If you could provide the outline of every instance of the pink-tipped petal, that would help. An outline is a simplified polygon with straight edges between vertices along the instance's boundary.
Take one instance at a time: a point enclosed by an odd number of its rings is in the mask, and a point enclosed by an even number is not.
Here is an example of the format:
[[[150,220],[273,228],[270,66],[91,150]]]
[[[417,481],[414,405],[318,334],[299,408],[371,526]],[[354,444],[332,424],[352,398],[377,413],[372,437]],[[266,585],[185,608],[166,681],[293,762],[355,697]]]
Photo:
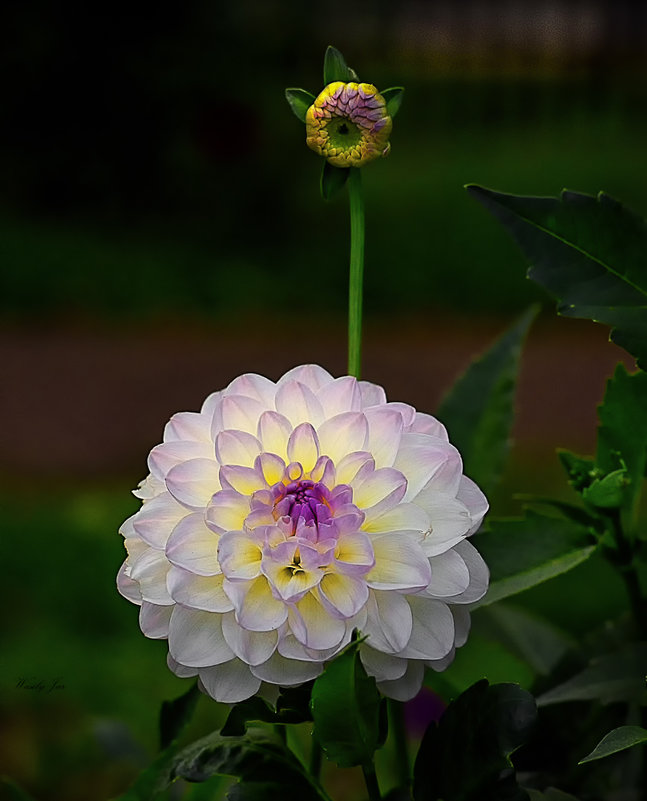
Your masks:
[[[407,479],[401,472],[393,468],[382,468],[373,471],[364,477],[359,472],[352,483],[354,504],[366,514],[366,519],[369,524],[373,518],[378,517],[396,506],[404,497],[407,491]]]
[[[132,519],[132,525],[135,532],[141,539],[152,547],[158,549],[164,549],[173,530],[179,522],[190,514],[187,508],[177,502],[170,493],[164,492],[149,500]]]
[[[386,407],[378,407],[364,411],[368,424],[368,438],[366,448],[374,458],[376,467],[391,467],[397,455],[404,427],[402,416],[397,410]]]
[[[193,511],[204,509],[215,492],[221,488],[219,477],[219,466],[216,460],[200,458],[181,463],[172,468],[166,477],[166,487],[176,500],[187,508]]]
[[[457,491],[462,473],[462,462],[459,452],[449,443],[426,434],[406,433],[402,436],[401,445],[393,465],[407,477],[409,486],[405,500],[413,502],[424,487],[427,492],[439,491],[454,495]]]
[[[215,575],[221,572],[217,556],[219,537],[204,524],[204,519],[200,513],[194,513],[181,520],[174,529],[166,545],[166,557],[170,563],[198,575],[208,576]]]
[[[217,414],[214,418],[214,425],[212,432],[214,440],[221,429],[235,429],[251,434],[256,433],[259,418],[266,408],[259,400],[242,395],[227,395],[222,400],[220,407],[220,421]],[[217,427],[220,422],[220,428]]]
[[[319,457],[319,441],[315,430],[310,423],[302,423],[295,428],[289,438],[287,446],[288,461],[300,463],[305,473],[309,473],[314,467]]]
[[[256,437],[246,432],[231,430],[226,430],[218,433],[215,442],[215,451],[216,457],[221,465],[239,465],[251,467],[255,459],[261,451],[262,445]]]
[[[364,450],[368,433],[368,425],[364,414],[360,412],[345,412],[324,421],[317,429],[320,445],[320,453],[329,456],[336,465],[346,456],[350,453]]]
[[[360,392],[362,408],[364,409],[380,405],[386,404],[387,400],[384,389],[380,386],[367,381],[358,381],[358,387]]]
[[[224,575],[220,574],[213,576],[200,576],[178,567],[172,565],[167,577],[167,586],[170,594],[174,601],[189,608],[212,612],[224,613],[233,610],[233,605],[223,590]]]
[[[213,459],[215,455],[213,441],[179,441],[173,440],[156,446],[151,451],[148,458],[148,466],[152,475],[160,480],[164,480],[171,469],[177,465],[193,459]]]
[[[234,654],[226,642],[222,630],[222,614],[188,609],[176,604],[173,608],[168,634],[169,650],[172,657],[178,662],[189,667],[206,667],[220,664],[233,658]]]
[[[173,415],[167,424],[164,430],[164,441],[167,442],[175,440],[186,441],[207,442],[211,441],[211,421],[209,415],[192,412],[181,412]]]
[[[435,437],[448,441],[448,437],[446,429],[442,423],[432,416],[426,413],[416,412],[415,418],[409,429],[412,433],[430,434]]]
[[[485,496],[475,483],[466,476],[462,476],[456,496],[467,508],[472,519],[472,525],[468,532],[468,537],[477,531],[485,515],[489,508],[489,504]]]
[[[225,395],[239,395],[248,397],[258,401],[267,408],[273,408],[276,391],[276,385],[267,378],[257,374],[249,373],[235,378],[227,387],[225,391]]]
[[[278,387],[290,381],[297,381],[309,387],[313,392],[317,392],[327,384],[334,380],[330,373],[320,366],[315,364],[309,364],[296,367],[290,370],[278,381]]]
[[[257,435],[263,446],[263,450],[277,455],[283,459],[289,461],[287,454],[287,443],[290,435],[293,429],[291,422],[283,415],[275,411],[266,411],[260,416],[257,427]]]
[[[168,636],[169,624],[173,608],[172,606],[160,606],[144,601],[141,606],[139,617],[140,628],[143,634],[151,639],[164,639]]]
[[[325,417],[329,418],[344,412],[361,410],[361,395],[357,380],[351,376],[344,376],[334,380],[322,387],[317,393],[317,397],[321,404]]]
[[[126,560],[122,565],[117,576],[117,586],[118,590],[122,596],[133,603],[140,605],[142,604],[141,592],[139,588],[139,584],[128,576],[126,572],[128,568]]]
[[[322,408],[313,391],[307,385],[294,381],[289,381],[279,386],[276,396],[276,411],[286,417],[294,428],[304,422],[309,422],[316,427],[320,424],[324,417]]]
[[[256,694],[260,687],[261,681],[251,673],[249,667],[239,659],[235,658],[222,664],[200,670],[200,683],[208,695],[218,702],[232,704],[242,701]]]

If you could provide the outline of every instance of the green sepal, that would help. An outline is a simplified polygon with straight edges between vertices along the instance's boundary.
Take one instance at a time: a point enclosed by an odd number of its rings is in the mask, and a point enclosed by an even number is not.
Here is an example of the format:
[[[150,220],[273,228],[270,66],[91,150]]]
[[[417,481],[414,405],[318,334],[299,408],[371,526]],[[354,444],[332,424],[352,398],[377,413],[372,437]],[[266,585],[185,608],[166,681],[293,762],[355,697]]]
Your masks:
[[[590,486],[583,489],[582,494],[583,499],[593,507],[604,509],[619,509],[624,505],[631,482],[627,474],[627,470],[623,468],[615,471],[600,479],[598,478],[593,481]]]
[[[198,700],[201,694],[195,682],[192,687],[180,697],[171,701],[164,701],[161,706],[159,723],[160,735],[160,748],[163,750],[178,738],[184,728],[188,723],[195,709]]]
[[[610,339],[635,357],[643,370],[647,367],[647,225],[644,220],[604,193],[592,196],[564,190],[559,197],[535,197],[504,194],[475,185],[468,185],[466,189],[490,211],[516,240],[530,265],[528,276],[557,297],[559,315],[593,320],[611,327]]]
[[[484,799],[504,799],[508,801],[527,801],[528,794],[518,786],[510,755],[528,739],[536,718],[536,705],[531,695],[516,684],[490,684],[483,678],[464,692],[447,707],[438,723],[432,723],[425,733],[414,766],[413,799],[417,801],[480,801]]]
[[[567,474],[569,483],[574,488],[576,492],[581,493],[597,479],[602,475],[597,469],[593,460],[586,457],[580,457],[565,449],[561,449],[556,452],[559,459]]]
[[[581,765],[614,754],[636,745],[647,743],[647,729],[638,726],[628,725],[616,728],[605,735],[592,752],[577,763]]]
[[[392,87],[379,92],[385,100],[388,115],[393,119],[399,111],[402,102],[405,89],[402,87]]]
[[[351,168],[342,168],[331,165],[328,161],[324,161],[321,174],[320,185],[320,189],[322,197],[325,201],[329,201],[342,190],[348,180]]]
[[[528,309],[484,354],[472,363],[442,401],[437,411],[437,415],[447,427],[451,440],[461,453],[467,474],[482,488],[486,495],[496,486],[504,467],[510,443],[510,434],[513,421],[516,385],[522,346],[530,326],[539,308],[534,306]]]
[[[315,680],[312,692],[311,707],[314,723],[314,735],[329,759],[342,767],[371,764],[374,752],[378,747],[383,731],[383,720],[381,710],[381,699],[374,678],[368,676],[360,660],[358,649],[361,641],[357,640],[349,645],[340,655],[327,665],[322,675]]]
[[[348,82],[353,81],[357,81],[357,76],[353,70],[349,68],[341,52],[332,46],[328,46],[325,53],[324,60],[323,74],[324,86],[337,81]]]
[[[285,97],[294,115],[303,123],[305,123],[307,110],[312,105],[316,99],[314,95],[307,91],[299,88],[287,88],[285,91]]]

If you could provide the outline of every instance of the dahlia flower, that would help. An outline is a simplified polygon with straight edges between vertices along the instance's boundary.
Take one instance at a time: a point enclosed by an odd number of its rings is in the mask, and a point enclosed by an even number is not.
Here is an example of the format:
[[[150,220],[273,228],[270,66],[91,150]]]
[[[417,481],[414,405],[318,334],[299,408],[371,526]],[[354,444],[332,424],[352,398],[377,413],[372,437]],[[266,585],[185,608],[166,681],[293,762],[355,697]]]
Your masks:
[[[326,86],[306,111],[306,142],[309,147],[337,167],[359,167],[377,158],[388,155],[390,148],[389,138],[392,128],[392,120],[387,111],[386,102],[373,84],[336,81]]]
[[[198,676],[201,688],[218,701],[237,702],[255,694],[263,683],[290,687],[314,679],[351,639],[354,629],[365,637],[359,649],[363,665],[385,695],[405,701],[419,692],[425,666],[440,670],[450,663],[456,647],[465,643],[469,628],[468,605],[485,595],[489,570],[467,538],[477,529],[487,509],[487,500],[474,483],[462,474],[462,461],[440,422],[406,404],[388,402],[382,387],[347,376],[335,379],[319,365],[305,365],[289,371],[276,383],[255,374],[243,375],[206,399],[200,412],[175,414],[165,428],[163,442],[152,449],[148,462],[150,474],[134,493],[144,504],[121,528],[128,556],[117,577],[121,594],[140,606],[140,626],[146,637],[168,639],[168,667],[179,676]]]

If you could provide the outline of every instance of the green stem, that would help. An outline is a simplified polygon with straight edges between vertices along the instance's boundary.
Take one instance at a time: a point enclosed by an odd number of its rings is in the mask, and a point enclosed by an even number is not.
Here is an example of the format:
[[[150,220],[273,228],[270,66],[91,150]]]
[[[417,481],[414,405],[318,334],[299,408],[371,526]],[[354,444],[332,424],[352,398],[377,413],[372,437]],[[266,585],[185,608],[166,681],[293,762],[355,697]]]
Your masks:
[[[361,364],[362,310],[365,222],[364,205],[361,184],[361,168],[349,168],[348,186],[350,213],[350,267],[349,292],[348,347],[348,374],[360,378]]]
[[[369,801],[381,801],[381,795],[373,762],[362,765],[362,769],[366,786],[368,791],[368,795]]]
[[[411,784],[410,773],[409,756],[406,737],[406,730],[404,718],[404,707],[402,703],[388,698],[389,724],[390,731],[392,732],[395,750],[396,767],[396,771],[398,778],[398,786],[403,787],[407,787]]]
[[[642,640],[647,640],[647,602],[642,594],[639,579],[634,566],[632,549],[624,534],[619,510],[615,510],[610,516],[613,535],[618,549],[616,558],[612,560],[624,582],[636,627]]]
[[[322,763],[322,750],[318,741],[313,736],[310,757],[310,762],[309,769],[310,773],[315,779],[319,780]]]

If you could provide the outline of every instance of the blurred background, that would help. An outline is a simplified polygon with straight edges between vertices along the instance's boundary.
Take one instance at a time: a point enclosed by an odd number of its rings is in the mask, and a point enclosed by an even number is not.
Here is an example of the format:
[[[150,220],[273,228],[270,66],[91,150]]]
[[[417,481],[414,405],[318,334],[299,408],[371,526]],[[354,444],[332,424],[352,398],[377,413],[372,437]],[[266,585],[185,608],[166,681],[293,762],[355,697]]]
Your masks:
[[[8,773],[42,801],[105,799],[120,793],[155,750],[158,703],[187,689],[164,668],[165,647],[138,634],[136,609],[117,595],[113,580],[124,554],[117,527],[139,504],[128,492],[146,473],[146,458],[172,412],[197,409],[206,395],[245,371],[276,378],[293,365],[314,360],[337,374],[344,373],[348,227],[344,196],[326,205],[319,197],[320,160],[305,146],[304,130],[284,102],[284,87],[300,86],[318,94],[325,46],[333,43],[366,82],[407,88],[393,131],[390,157],[364,170],[367,209],[365,377],[385,386],[389,397],[431,412],[462,370],[533,301],[545,307],[526,344],[510,470],[493,505],[495,513],[517,512],[516,492],[564,493],[554,447],[590,452],[595,445],[595,406],[622,351],[607,343],[608,330],[586,322],[555,319],[553,302],[524,278],[526,265],[512,242],[462,188],[469,181],[512,193],[557,195],[563,187],[591,194],[603,189],[643,215],[647,210],[645,185],[647,5],[627,0],[463,0],[307,4],[262,0],[173,4],[31,1],[4,11],[3,123],[0,127],[0,414],[0,462],[5,602],[1,614],[0,703],[0,773]],[[622,593],[598,564],[578,569],[582,588],[609,579],[607,598],[570,600],[568,626],[574,634],[623,603]],[[477,638],[475,648],[492,679],[534,681],[529,668]],[[524,595],[524,603],[537,610],[560,609],[560,584]],[[456,687],[482,675],[466,656],[453,677]],[[222,711],[204,702],[195,725],[216,726]]]

